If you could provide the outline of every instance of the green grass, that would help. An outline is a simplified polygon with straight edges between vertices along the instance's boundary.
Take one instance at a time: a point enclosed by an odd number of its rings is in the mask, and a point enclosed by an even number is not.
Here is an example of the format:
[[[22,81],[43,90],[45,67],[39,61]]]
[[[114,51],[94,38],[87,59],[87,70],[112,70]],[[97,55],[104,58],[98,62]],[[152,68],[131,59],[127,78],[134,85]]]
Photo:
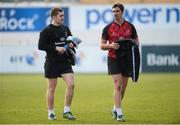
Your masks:
[[[118,124],[119,122],[112,120],[110,112],[113,106],[113,86],[112,82],[111,77],[105,74],[76,74],[75,82],[76,82],[75,92],[74,99],[72,105],[72,112],[76,115],[77,119],[76,121],[69,121],[62,118],[64,99],[65,85],[62,79],[59,79],[58,84],[55,95],[55,110],[58,120],[52,121],[47,120],[47,111],[46,106],[45,97],[47,82],[42,74],[33,74],[35,75],[27,74],[24,75],[20,74],[9,74],[11,75],[0,74],[0,124],[10,124],[14,123],[19,124],[86,124]],[[126,94],[122,104],[124,113],[127,120],[124,124],[156,124],[160,123],[167,124],[180,123],[180,74],[174,74],[176,73],[168,74],[159,74],[141,74],[138,83],[132,83],[130,78]]]

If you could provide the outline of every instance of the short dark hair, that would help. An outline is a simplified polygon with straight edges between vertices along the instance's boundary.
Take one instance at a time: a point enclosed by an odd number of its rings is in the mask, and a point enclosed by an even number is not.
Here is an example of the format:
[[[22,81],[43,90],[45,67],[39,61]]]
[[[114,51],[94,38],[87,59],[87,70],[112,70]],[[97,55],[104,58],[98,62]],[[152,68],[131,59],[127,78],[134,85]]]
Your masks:
[[[54,16],[58,15],[58,12],[63,12],[63,9],[55,7],[54,9],[53,7],[50,13],[51,18]]]
[[[112,8],[116,8],[117,6],[123,13],[124,11],[124,6],[123,5],[119,3],[115,3],[112,7]]]

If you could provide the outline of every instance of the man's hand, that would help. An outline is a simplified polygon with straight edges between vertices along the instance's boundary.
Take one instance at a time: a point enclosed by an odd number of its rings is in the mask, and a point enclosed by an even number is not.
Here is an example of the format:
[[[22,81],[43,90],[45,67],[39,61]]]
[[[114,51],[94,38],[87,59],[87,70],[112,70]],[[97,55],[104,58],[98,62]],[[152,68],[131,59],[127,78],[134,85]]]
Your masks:
[[[65,52],[65,48],[64,47],[60,47],[56,46],[56,51],[61,54],[63,54]]]
[[[120,47],[119,43],[112,42],[114,43],[110,44],[110,48],[116,50]]]
[[[107,44],[107,40],[103,39],[101,41],[101,49],[104,50],[109,50],[110,49],[117,50],[120,46],[118,43],[114,42],[110,44]]]

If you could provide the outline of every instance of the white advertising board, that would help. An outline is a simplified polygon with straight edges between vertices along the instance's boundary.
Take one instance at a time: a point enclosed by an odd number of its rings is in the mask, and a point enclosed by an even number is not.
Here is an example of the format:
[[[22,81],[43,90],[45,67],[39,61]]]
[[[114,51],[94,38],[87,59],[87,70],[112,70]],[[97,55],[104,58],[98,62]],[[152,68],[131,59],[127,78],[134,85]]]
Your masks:
[[[101,51],[99,46],[90,46],[88,47],[82,46],[81,45],[77,51],[77,61],[76,66],[73,67],[74,71],[77,72],[85,73],[102,72],[107,72],[107,56],[105,51],[102,50]]]
[[[138,33],[140,41],[142,45],[176,45],[176,44],[180,45],[180,36],[179,38],[180,30],[180,4],[160,4],[156,5],[150,4],[137,4],[133,5],[125,5],[125,7],[124,18],[134,24]],[[97,44],[99,41],[102,31],[103,28],[109,23],[113,21],[112,11],[111,9],[111,5],[96,5],[88,6],[90,5],[86,6],[71,6],[70,9],[70,26],[73,32],[81,36],[81,32],[83,34],[82,37],[86,44]]]
[[[178,4],[172,4],[168,5],[164,4],[159,5],[143,4],[137,4],[135,5],[125,5],[124,18],[129,21],[135,25],[139,27],[146,28],[180,28],[180,5]],[[113,21],[113,17],[112,12],[111,5],[91,5],[93,6],[87,5],[89,6],[72,6],[68,9],[70,9],[70,20],[71,18],[70,25],[71,29],[76,30],[96,30],[100,28],[102,28],[109,23]]]
[[[0,55],[0,73],[39,73],[43,71],[42,65],[43,67],[45,58],[44,60],[45,53],[42,52],[38,50],[36,46],[1,46],[0,49],[1,54]]]
[[[6,46],[0,47],[0,73],[42,73],[44,70],[45,52],[37,50],[37,46],[29,46],[24,45],[20,46]],[[77,61],[75,66],[73,66],[74,71],[77,72],[85,73],[96,72],[105,72],[107,71],[106,58],[107,60],[106,54],[104,51],[100,50],[100,48],[96,46],[84,47],[82,46],[81,48],[81,45],[77,51]]]

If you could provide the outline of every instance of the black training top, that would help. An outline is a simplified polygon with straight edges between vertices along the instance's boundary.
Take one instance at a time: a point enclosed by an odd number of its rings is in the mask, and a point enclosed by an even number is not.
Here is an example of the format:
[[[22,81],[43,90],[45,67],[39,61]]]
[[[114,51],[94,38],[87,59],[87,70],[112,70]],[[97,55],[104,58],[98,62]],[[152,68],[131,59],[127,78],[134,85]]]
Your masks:
[[[55,26],[51,24],[49,24],[46,28],[41,31],[40,34],[39,40],[38,47],[40,50],[46,51],[46,61],[49,62],[53,62],[68,63],[68,58],[66,52],[65,52],[62,54],[60,54],[55,50],[56,46],[60,46],[63,47],[66,43],[66,38],[71,35],[71,33],[68,27],[63,25],[59,26]]]

